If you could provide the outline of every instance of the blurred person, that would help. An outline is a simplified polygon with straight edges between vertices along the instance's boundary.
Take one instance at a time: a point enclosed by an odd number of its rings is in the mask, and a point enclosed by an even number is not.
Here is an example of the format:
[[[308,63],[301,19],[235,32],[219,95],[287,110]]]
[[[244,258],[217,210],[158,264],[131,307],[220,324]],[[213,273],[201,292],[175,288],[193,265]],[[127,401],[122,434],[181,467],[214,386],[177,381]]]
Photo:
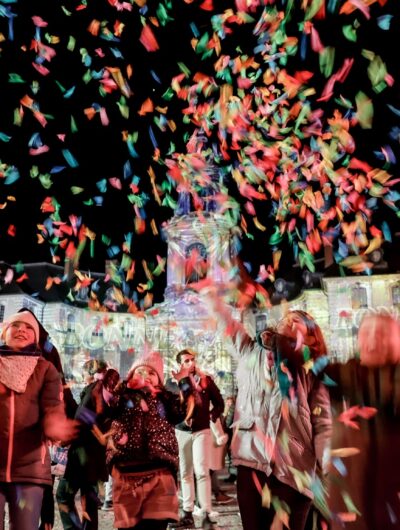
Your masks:
[[[225,431],[223,424],[223,415],[214,422],[210,422],[210,426],[212,435],[212,443],[210,457],[210,466],[211,484],[212,492],[214,496],[216,504],[224,504],[232,502],[234,499],[230,496],[223,493],[221,489],[218,473],[221,470],[225,469],[225,463],[226,445],[228,441],[228,435]]]
[[[81,422],[81,431],[79,437],[72,442],[68,452],[66,468],[64,475],[59,482],[56,495],[61,520],[64,530],[73,530],[77,529],[98,530],[98,509],[101,504],[98,495],[98,481],[106,482],[108,478],[108,470],[106,464],[106,440],[105,435],[110,427],[112,410],[111,403],[115,399],[113,391],[119,380],[119,375],[117,371],[111,368],[102,360],[91,359],[83,365],[87,380],[92,381],[83,388],[81,395],[81,401],[74,417]],[[82,507],[82,521],[81,521],[76,507],[75,498],[78,491],[80,491]]]
[[[180,483],[183,505],[183,514],[177,523],[170,525],[170,529],[194,528],[193,512],[195,503],[195,479],[197,496],[203,516],[202,525],[203,529],[213,529],[214,525],[210,515],[212,511],[211,481],[210,472],[210,455],[212,444],[210,422],[215,422],[220,416],[224,409],[224,402],[218,387],[210,376],[203,373],[197,365],[195,351],[188,349],[184,349],[177,354],[176,360],[180,370],[172,373],[173,377],[167,381],[167,388],[176,393],[179,393],[178,380],[182,372],[188,370],[190,377],[190,390],[191,394],[188,400],[189,407],[186,419],[176,424],[176,432],[179,448],[179,461]]]
[[[104,500],[103,504],[101,508],[104,511],[111,511],[113,510],[113,506],[112,491],[113,480],[111,475],[109,475],[107,482],[104,483]]]
[[[289,311],[279,322],[275,329],[266,329],[257,335],[256,340],[252,339],[242,324],[233,319],[230,311],[210,288],[207,294],[211,309],[225,328],[224,332],[227,340],[231,339],[231,349],[238,361],[237,375],[238,389],[233,426],[234,432],[231,446],[233,461],[238,470],[237,483],[237,496],[244,530],[264,530],[278,524],[294,530],[304,530],[316,488],[320,485],[327,471],[332,425],[329,393],[322,379],[320,364],[325,367],[327,360],[327,350],[321,329],[310,315],[300,310]]]
[[[235,404],[236,396],[228,396],[225,400],[225,407],[223,415],[223,422],[226,431],[228,435],[228,440],[226,446],[227,461],[229,476],[225,478],[225,482],[233,483],[236,482],[237,474],[237,470],[235,466],[233,466],[231,450],[231,444],[233,435],[233,431],[232,427],[234,415],[235,408]]]
[[[185,418],[184,391],[177,395],[165,389],[164,382],[163,360],[158,352],[151,352],[138,358],[133,364],[125,380],[118,389],[119,396],[112,424],[107,449],[107,460],[113,480],[113,490],[114,526],[119,529],[140,530],[166,530],[169,522],[178,520],[177,472],[178,466],[178,445],[175,433],[174,424]],[[189,374],[187,370],[181,372],[182,380],[178,382],[180,388],[188,384],[183,378]]]
[[[10,527],[19,530],[38,530],[44,491],[46,487],[52,487],[52,482],[49,451],[47,447],[46,438],[50,440],[68,442],[77,435],[78,428],[77,422],[67,419],[62,398],[62,388],[60,376],[53,364],[44,358],[39,344],[40,336],[40,323],[32,312],[24,310],[9,317],[3,325],[1,334],[4,344],[0,349],[0,413],[2,420],[0,424],[0,520],[4,520],[5,503],[8,503]]]
[[[329,476],[329,507],[332,513],[328,521],[330,529],[369,530],[400,530],[400,475],[399,471],[400,453],[400,324],[395,318],[387,314],[366,315],[361,323],[358,332],[359,358],[352,359],[344,364],[336,363],[327,367],[326,373],[332,379],[331,396],[335,419],[332,442],[331,465]]]

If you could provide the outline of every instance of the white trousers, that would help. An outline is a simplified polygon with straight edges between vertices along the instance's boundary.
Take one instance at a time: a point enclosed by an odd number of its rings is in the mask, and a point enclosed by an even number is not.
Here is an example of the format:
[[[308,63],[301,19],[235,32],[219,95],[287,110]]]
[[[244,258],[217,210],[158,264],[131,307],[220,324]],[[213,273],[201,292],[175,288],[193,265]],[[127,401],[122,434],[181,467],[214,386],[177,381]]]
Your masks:
[[[105,502],[113,501],[112,500],[112,490],[113,480],[111,475],[109,475],[108,481],[104,483],[104,498]]]
[[[210,429],[206,429],[195,433],[188,432],[176,429],[176,434],[179,447],[179,465],[180,473],[182,502],[184,511],[193,512],[195,499],[195,493],[194,478],[196,479],[197,495],[199,504],[204,514],[212,512],[210,468],[210,460],[211,446],[212,442]]]

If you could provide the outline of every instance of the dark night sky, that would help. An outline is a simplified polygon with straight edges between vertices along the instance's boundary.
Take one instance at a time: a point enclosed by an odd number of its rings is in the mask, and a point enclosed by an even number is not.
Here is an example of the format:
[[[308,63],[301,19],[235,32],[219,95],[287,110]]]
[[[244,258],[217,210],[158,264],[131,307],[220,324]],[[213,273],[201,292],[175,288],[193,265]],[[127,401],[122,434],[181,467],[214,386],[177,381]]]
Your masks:
[[[68,221],[70,215],[76,216],[96,234],[93,254],[86,247],[80,258],[81,269],[103,270],[105,259],[112,258],[116,247],[120,250],[127,234],[132,233],[131,257],[138,262],[155,262],[155,255],[165,256],[166,246],[160,235],[153,235],[150,220],[155,219],[158,229],[173,213],[170,207],[158,205],[154,198],[148,170],[152,166],[158,185],[166,181],[166,167],[153,159],[155,146],[160,150],[160,159],[165,158],[172,142],[177,152],[185,152],[185,134],[193,132],[193,125],[181,122],[185,102],[164,97],[173,77],[181,73],[184,64],[193,74],[197,71],[212,73],[215,56],[203,62],[191,47],[194,24],[200,35],[209,28],[210,17],[235,4],[229,1],[215,2],[214,12],[200,9],[201,2],[186,3],[180,0],[169,3],[151,2],[140,12],[136,3],[127,2],[133,10],[118,10],[107,1],[67,2],[28,0],[7,4],[0,1],[0,8],[9,11],[0,20],[0,32],[6,37],[0,44],[0,132],[10,139],[0,141],[0,164],[18,167],[20,178],[11,184],[2,183],[0,201],[8,205],[0,211],[0,258],[8,263],[50,261],[54,251],[63,265],[65,249],[58,249],[51,238],[39,246],[37,225],[47,221],[49,214],[41,212],[40,207],[45,197],[54,197],[60,206],[59,213],[61,221]],[[400,67],[396,54],[400,22],[399,2],[389,1],[382,9],[372,5],[369,20],[359,11],[346,16],[336,14],[314,22],[325,45],[335,49],[335,71],[346,57],[355,57],[351,74],[337,89],[333,98],[317,105],[328,115],[337,107],[337,97],[351,98],[360,88],[374,101],[374,126],[370,131],[357,126],[352,131],[357,147],[354,156],[375,166],[383,166],[374,152],[387,145],[398,156],[398,117],[387,105],[400,109],[399,89]],[[127,120],[120,114],[121,90],[103,93],[96,75],[105,67],[117,69],[127,78],[127,68],[133,71],[128,84],[133,94],[125,100],[131,116]],[[241,257],[252,268],[252,275],[256,276],[259,266],[270,261],[271,251],[266,234],[254,232],[254,238],[243,237]],[[380,93],[373,91],[367,73],[368,62],[362,54],[362,50],[372,50],[383,58],[395,84]],[[299,52],[288,60],[287,71],[292,74],[299,70],[314,71],[313,84],[320,93],[326,81],[320,73],[318,54],[308,51],[302,60]],[[223,41],[224,53],[252,53],[255,46],[250,24],[237,28]],[[41,75],[32,65],[39,53],[31,44],[36,32],[31,17],[41,17],[46,25],[40,28],[41,42],[57,52],[49,61],[42,62],[49,70],[48,75]],[[154,122],[155,112],[140,116],[138,112],[146,98],[151,98],[155,106],[168,107],[167,117],[177,123],[177,132],[161,131]],[[23,107],[24,115],[21,126],[15,123],[15,113],[26,94],[34,99],[48,119],[46,127],[41,126],[30,109]],[[139,234],[135,222],[137,215],[129,199],[135,174],[144,206],[141,214],[146,216],[145,232]],[[144,21],[156,21],[160,27],[152,26],[160,47],[158,51],[148,53],[139,40]],[[375,213],[375,225],[386,219],[393,234],[400,229],[396,210],[386,209]],[[271,207],[264,202],[255,205],[258,219],[268,227],[267,234],[271,233]],[[293,261],[290,245],[281,243],[285,254],[278,276],[289,274]],[[101,126],[99,112],[90,121],[83,112],[92,106],[105,109],[110,122],[108,126]],[[135,145],[138,157],[131,156],[122,137],[136,132],[139,136]],[[301,36],[299,22],[304,13],[295,13],[285,30]],[[343,37],[343,27],[359,25],[357,43]],[[38,178],[30,175],[34,165],[42,176],[51,173],[52,185],[47,190]],[[396,267],[397,247],[386,243],[384,246],[394,271]],[[245,201],[232,182],[227,182],[229,191],[243,209]],[[393,15],[388,32],[377,26],[378,16]],[[35,156],[28,153],[32,143],[36,146],[42,143],[49,147],[48,152]],[[162,274],[155,282],[154,291],[157,299],[163,290],[165,278]],[[64,148],[71,153],[79,165],[71,168],[62,153]],[[108,181],[105,189],[98,183],[113,178],[120,179],[121,189],[114,188]],[[7,14],[14,13],[14,40],[10,38]],[[103,30],[95,37],[87,29],[95,20]],[[119,40],[115,39],[117,23],[125,24]],[[24,82],[11,84],[9,77],[16,73]],[[165,7],[171,20],[163,26],[165,18],[159,6]],[[391,174],[399,173],[397,161],[388,169]],[[142,281],[143,273],[138,264],[136,282]],[[87,204],[99,197],[102,202],[99,206]],[[84,190],[76,195],[70,189],[75,186]],[[15,226],[15,236],[8,234],[10,224]],[[69,46],[75,39],[75,49]]]

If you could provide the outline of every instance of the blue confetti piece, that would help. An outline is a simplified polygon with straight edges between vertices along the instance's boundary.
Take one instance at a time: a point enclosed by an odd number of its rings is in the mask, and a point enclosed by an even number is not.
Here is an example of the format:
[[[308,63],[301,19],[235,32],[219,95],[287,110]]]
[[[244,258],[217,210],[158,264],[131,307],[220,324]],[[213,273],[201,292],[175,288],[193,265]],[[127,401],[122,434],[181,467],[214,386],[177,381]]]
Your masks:
[[[76,86],[71,87],[68,91],[67,90],[63,96],[65,100],[66,99],[67,99],[71,97],[75,91]]]
[[[335,457],[335,458],[332,459],[332,464],[338,471],[342,476],[347,476],[348,472],[347,473],[347,469],[343,462],[340,458]]]
[[[50,170],[50,174],[55,174],[59,173],[65,169],[67,167],[65,166],[55,166]]]
[[[161,84],[161,80],[160,79],[154,70],[150,70],[150,73],[153,78],[157,83]]]
[[[102,194],[107,192],[107,180],[105,179],[103,179],[97,182],[96,181],[96,186]]]
[[[112,247],[107,248],[107,253],[110,258],[112,258],[116,256],[120,253],[120,248],[116,245],[110,246]]]
[[[79,166],[79,164],[72,154],[68,149],[63,149],[62,152],[63,155],[68,164],[71,168],[75,168]]]
[[[18,169],[14,166],[10,166],[6,171],[6,177],[4,181],[5,186],[6,185],[10,185],[20,178],[20,175]]]
[[[0,140],[4,142],[9,142],[12,137],[4,133],[0,132]]]
[[[130,160],[126,161],[123,167],[123,176],[124,180],[128,179],[132,174],[132,167],[130,161],[128,161]]]
[[[151,141],[155,149],[159,148],[158,147],[158,144],[155,137],[154,133],[151,126],[149,126],[149,133]]]
[[[388,222],[383,221],[381,227],[384,237],[385,241],[390,242],[392,242],[392,237],[390,229],[388,224],[386,223]]]
[[[377,23],[380,29],[385,30],[385,31],[390,29],[390,26],[393,15],[389,14],[387,14],[377,18]]]

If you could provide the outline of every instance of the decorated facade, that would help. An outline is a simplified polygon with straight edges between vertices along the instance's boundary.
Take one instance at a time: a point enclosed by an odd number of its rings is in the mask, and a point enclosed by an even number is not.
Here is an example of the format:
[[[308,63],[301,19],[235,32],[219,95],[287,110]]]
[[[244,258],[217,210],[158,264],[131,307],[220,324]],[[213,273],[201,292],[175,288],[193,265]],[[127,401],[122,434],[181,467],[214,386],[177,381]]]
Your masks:
[[[175,356],[182,348],[191,348],[198,352],[199,364],[214,376],[226,395],[234,390],[234,375],[235,363],[228,351],[225,339],[205,302],[193,287],[201,280],[222,286],[232,278],[234,251],[231,226],[222,215],[212,211],[204,213],[202,217],[192,211],[174,216],[164,227],[168,245],[167,283],[164,302],[153,306],[142,315],[136,316],[129,313],[97,312],[58,301],[44,302],[37,297],[26,294],[19,286],[15,292],[0,291],[0,322],[24,306],[31,309],[49,332],[51,339],[61,353],[67,378],[78,381],[82,379],[82,363],[89,358],[103,358],[125,375],[136,356],[141,354],[146,348],[159,350],[164,357],[167,373],[175,366]],[[358,328],[364,315],[371,312],[386,311],[399,317],[400,305],[400,274],[383,274],[371,276],[357,276],[322,278],[322,288],[306,289],[295,299],[277,304],[264,311],[249,310],[240,313],[232,306],[233,318],[241,319],[251,334],[275,323],[289,307],[302,309],[313,315],[323,330],[331,356],[344,361],[357,353],[356,337]]]

